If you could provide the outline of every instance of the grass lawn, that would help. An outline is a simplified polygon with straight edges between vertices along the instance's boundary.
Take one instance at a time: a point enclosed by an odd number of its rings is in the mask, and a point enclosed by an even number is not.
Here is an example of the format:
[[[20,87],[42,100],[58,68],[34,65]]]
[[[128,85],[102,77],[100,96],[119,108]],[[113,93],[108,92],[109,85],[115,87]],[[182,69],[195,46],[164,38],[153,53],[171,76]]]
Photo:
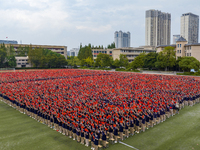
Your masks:
[[[21,113],[4,103],[0,101],[0,150],[64,150],[89,150],[91,147],[86,147],[61,134],[25,115]],[[192,107],[186,107],[180,111],[180,114],[174,116],[164,122],[157,125],[153,128],[146,130],[146,132],[135,135],[121,142],[123,142],[140,150],[194,150],[192,149],[200,150],[200,103]],[[106,150],[133,150],[133,148],[128,147],[119,143],[110,146]]]

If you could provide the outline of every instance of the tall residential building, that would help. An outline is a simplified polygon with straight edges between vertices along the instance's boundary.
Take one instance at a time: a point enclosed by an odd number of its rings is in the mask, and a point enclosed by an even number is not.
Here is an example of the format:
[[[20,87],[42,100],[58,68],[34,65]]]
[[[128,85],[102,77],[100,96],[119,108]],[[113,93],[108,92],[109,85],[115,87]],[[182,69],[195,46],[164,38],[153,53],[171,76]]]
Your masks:
[[[170,43],[171,29],[171,14],[162,12],[157,10],[148,10],[146,11],[145,28],[145,44],[149,46],[167,45],[171,44]]]
[[[176,42],[180,37],[180,35],[173,35],[173,44],[176,44]]]
[[[118,48],[126,47],[130,47],[130,32],[124,33],[126,32],[118,31],[120,32],[116,31],[114,34],[115,47]]]
[[[191,13],[185,13],[187,14],[182,14],[181,19],[181,36],[185,38],[188,42],[188,44],[197,43],[198,43],[199,29],[199,16]]]

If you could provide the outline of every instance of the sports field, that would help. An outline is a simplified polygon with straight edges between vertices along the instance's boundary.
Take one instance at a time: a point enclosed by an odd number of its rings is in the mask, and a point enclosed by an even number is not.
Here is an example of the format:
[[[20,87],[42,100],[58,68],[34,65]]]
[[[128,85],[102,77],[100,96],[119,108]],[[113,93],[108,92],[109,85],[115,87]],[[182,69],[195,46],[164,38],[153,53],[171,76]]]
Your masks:
[[[0,149],[3,150],[79,150],[90,149],[90,147],[86,147],[61,134],[25,115],[19,112],[6,104],[0,101]],[[110,143],[108,150],[130,150],[136,148],[140,150],[190,150],[194,149],[199,150],[200,148],[200,103],[192,107],[188,106],[181,110],[180,109],[180,114],[174,116],[168,119],[164,122],[159,124],[154,127],[149,129],[144,132],[129,138],[123,141],[125,143],[135,148],[131,148],[119,143],[112,145]]]

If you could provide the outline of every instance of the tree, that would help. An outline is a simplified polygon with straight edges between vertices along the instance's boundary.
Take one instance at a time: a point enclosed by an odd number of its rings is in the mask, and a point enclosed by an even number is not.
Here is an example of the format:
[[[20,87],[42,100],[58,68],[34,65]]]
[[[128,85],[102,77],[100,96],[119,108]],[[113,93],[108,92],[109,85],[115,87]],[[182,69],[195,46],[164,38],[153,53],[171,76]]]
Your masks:
[[[117,59],[115,59],[113,63],[113,65],[115,68],[119,68],[120,66],[120,61]]]
[[[180,71],[180,69],[179,62],[185,57],[178,57],[176,61],[176,64],[174,70],[175,70],[178,71],[176,70]]]
[[[89,46],[82,47],[82,46],[81,44],[80,49],[78,55],[78,59],[81,61],[87,59],[89,56],[92,60],[93,59],[92,55],[91,44],[87,45]]]
[[[88,67],[91,66],[89,67],[93,66],[94,63],[93,58],[92,60],[89,56],[86,60],[85,58],[85,62]]]
[[[195,69],[193,70],[198,71],[200,66],[200,63],[196,58],[192,57],[183,57],[179,63],[180,68],[181,68],[185,71],[191,72],[190,71],[191,69]]]
[[[141,53],[141,54],[137,56],[134,60],[135,61],[132,61],[130,65],[131,67],[131,68],[135,69],[139,68],[143,68],[144,64],[144,62],[146,54],[145,53]]]
[[[58,68],[64,67],[67,63],[67,61],[64,56],[55,52],[53,52],[50,50],[42,48],[38,48],[32,49],[32,46],[30,45],[28,52],[29,61],[34,67],[53,68],[57,67]]]
[[[11,56],[7,56],[6,59],[6,67],[15,68],[17,66],[15,56],[13,55]]]
[[[7,54],[6,49],[5,49],[1,47],[0,50],[0,68],[3,68],[5,64],[4,65],[5,61]]]
[[[107,67],[111,65],[111,59],[109,55],[108,54],[104,54],[100,53],[97,55],[97,58],[95,64],[96,68],[98,66],[99,68],[99,66],[103,67]]]
[[[120,55],[119,66],[121,67],[125,67],[126,68],[128,66],[129,62],[127,57],[125,56],[127,55],[121,54]]]
[[[67,62],[69,66],[71,66],[72,69],[72,65],[74,67],[80,66],[78,65],[81,65],[81,63],[79,59],[77,58],[79,57],[72,56],[70,57],[68,56]]]
[[[149,68],[150,69],[155,68],[155,63],[157,60],[158,53],[152,52],[151,52],[147,54],[144,59],[144,66],[145,68]]]
[[[115,48],[115,43],[114,42],[112,43],[106,47],[109,49],[111,49]]]
[[[20,47],[22,46],[20,45],[17,51],[17,56],[27,56],[27,55],[29,51],[29,46],[24,47]]]
[[[155,64],[156,67],[159,68],[165,68],[165,70],[168,70],[169,67],[171,67],[175,66],[176,62],[175,53],[174,48],[170,46],[166,47],[165,48],[165,49],[158,54],[156,63]]]

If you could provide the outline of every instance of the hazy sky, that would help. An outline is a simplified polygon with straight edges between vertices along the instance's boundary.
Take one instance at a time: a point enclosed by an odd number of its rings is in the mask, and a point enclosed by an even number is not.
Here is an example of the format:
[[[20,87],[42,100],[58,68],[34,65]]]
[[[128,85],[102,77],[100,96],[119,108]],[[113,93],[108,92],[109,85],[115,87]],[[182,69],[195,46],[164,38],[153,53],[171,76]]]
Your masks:
[[[90,43],[93,45],[102,45],[106,46],[114,41],[114,32],[121,30],[124,32],[130,31],[131,35],[131,47],[145,45],[145,11],[151,9],[161,10],[163,12],[171,13],[172,20],[171,29],[171,42],[172,40],[172,35],[176,34],[180,34],[180,16],[184,13],[191,12],[197,15],[200,15],[200,0],[0,0],[0,39],[2,40],[8,38],[8,40],[16,40],[20,43],[21,39],[23,44],[39,44],[60,45],[64,45],[68,47],[68,49],[79,47],[80,43],[84,45]]]

